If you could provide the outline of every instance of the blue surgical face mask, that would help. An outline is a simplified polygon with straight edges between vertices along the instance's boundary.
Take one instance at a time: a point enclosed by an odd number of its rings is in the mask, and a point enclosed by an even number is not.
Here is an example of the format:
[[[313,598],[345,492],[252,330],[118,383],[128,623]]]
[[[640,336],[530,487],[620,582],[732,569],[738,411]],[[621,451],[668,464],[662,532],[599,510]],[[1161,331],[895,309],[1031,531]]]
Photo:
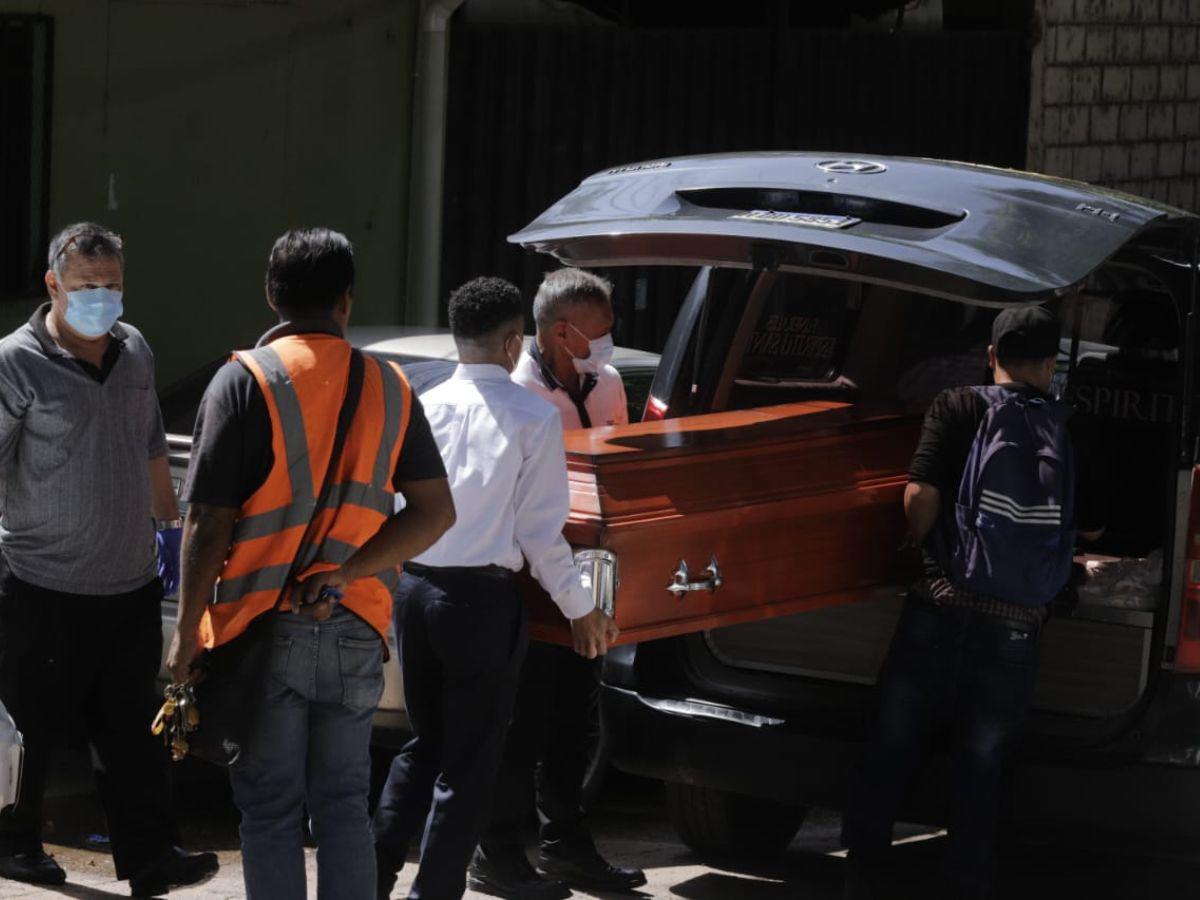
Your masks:
[[[574,367],[577,372],[584,375],[590,374],[599,375],[602,370],[610,362],[614,352],[614,345],[611,332],[593,340],[588,341],[590,353],[588,357],[584,358],[572,357]],[[574,324],[568,323],[581,337],[587,338]]]
[[[95,288],[90,290],[67,291],[67,309],[65,315],[65,320],[72,330],[88,338],[98,338],[109,332],[123,313],[122,298],[122,291],[105,288]]]

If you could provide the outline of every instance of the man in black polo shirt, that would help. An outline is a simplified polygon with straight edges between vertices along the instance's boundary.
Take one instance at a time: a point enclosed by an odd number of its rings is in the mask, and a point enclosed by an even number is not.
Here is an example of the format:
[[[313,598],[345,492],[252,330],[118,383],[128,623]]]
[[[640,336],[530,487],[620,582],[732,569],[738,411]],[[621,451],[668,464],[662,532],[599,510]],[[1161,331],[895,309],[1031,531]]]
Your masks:
[[[0,816],[0,877],[27,882],[61,885],[67,876],[42,846],[42,799],[50,752],[78,724],[86,734],[109,827],[117,876],[129,880],[133,896],[156,896],[175,886],[197,883],[217,871],[216,854],[184,854],[170,806],[164,745],[148,731],[158,702],[155,682],[161,659],[161,600],[178,580],[180,524],[154,382],[154,358],[140,332],[122,321],[123,255],[120,238],[100,225],[81,223],[62,230],[51,243],[45,282],[50,298],[25,325],[0,340],[0,697],[23,733],[27,752],[20,801]]]
[[[956,501],[966,465],[990,404],[971,386],[944,390],[932,401],[912,464],[904,500],[910,541],[922,550],[924,574],[912,588],[879,678],[878,719],[845,815],[843,837],[850,854],[846,898],[877,897],[893,826],[904,793],[924,760],[935,732],[949,723],[952,745],[952,805],[944,879],[950,897],[988,897],[1002,772],[1028,715],[1036,678],[1039,629],[1049,613],[1044,601],[1014,602],[967,588],[950,575]],[[997,385],[1010,394],[1034,403],[1055,404],[1049,396],[1061,334],[1059,322],[1042,307],[1003,310],[995,320],[987,359]],[[1068,423],[1075,455],[1075,520],[1059,526],[1094,540],[1097,512],[1090,505],[1080,453],[1081,419]],[[1017,516],[1048,516],[1052,513],[1022,512],[1011,506]]]

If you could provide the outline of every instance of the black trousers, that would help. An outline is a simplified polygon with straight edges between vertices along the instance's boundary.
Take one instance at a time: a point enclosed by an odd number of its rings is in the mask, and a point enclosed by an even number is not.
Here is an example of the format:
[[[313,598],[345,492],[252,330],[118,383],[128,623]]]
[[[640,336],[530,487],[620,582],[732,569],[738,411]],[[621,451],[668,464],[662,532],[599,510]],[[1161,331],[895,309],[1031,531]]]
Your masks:
[[[395,614],[407,711],[414,736],[393,762],[375,814],[373,825],[381,886],[389,889],[414,840],[422,836],[420,868],[409,894],[410,900],[457,900],[465,892],[465,871],[486,822],[519,672],[527,641],[525,611],[511,577],[466,568],[406,573],[399,589]]]
[[[89,743],[97,787],[106,814],[117,876],[128,878],[180,839],[170,807],[169,765],[162,739],[150,734],[150,725],[160,703],[156,686],[162,651],[161,611],[162,587],[158,578],[138,590],[119,595],[97,596],[72,595],[39,588],[17,580],[0,558],[0,697],[25,739],[25,764],[19,803],[0,815],[0,855],[36,851],[42,848],[43,797],[49,763],[56,745],[81,730]]]
[[[572,648],[540,642],[532,642],[524,664],[488,828],[483,843],[484,850],[493,856],[515,851],[523,852],[524,835],[536,807],[542,846],[568,852],[593,848],[592,839],[584,820],[582,788],[599,736],[599,698],[602,661],[582,658]]]

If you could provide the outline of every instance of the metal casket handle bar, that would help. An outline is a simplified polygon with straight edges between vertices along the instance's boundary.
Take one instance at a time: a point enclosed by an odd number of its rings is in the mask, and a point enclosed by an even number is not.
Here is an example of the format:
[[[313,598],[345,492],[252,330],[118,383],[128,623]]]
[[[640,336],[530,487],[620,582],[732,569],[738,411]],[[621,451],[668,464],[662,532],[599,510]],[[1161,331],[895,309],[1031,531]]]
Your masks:
[[[672,581],[665,589],[679,597],[690,592],[706,590],[713,594],[723,584],[724,579],[715,555],[712,555],[705,573],[705,577],[691,582],[689,569],[685,560],[681,560],[677,569],[672,576]]]

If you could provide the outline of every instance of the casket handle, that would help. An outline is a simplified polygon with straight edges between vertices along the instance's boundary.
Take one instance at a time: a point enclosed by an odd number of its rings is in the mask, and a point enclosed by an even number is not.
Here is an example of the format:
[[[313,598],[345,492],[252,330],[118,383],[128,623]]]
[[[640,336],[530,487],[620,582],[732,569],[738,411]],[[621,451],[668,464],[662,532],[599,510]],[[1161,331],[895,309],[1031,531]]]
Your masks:
[[[677,569],[673,574],[671,582],[666,589],[679,597],[687,593],[704,590],[714,593],[723,583],[723,575],[720,569],[716,556],[712,555],[704,577],[695,581],[690,581],[690,572],[685,559],[680,561]]]

